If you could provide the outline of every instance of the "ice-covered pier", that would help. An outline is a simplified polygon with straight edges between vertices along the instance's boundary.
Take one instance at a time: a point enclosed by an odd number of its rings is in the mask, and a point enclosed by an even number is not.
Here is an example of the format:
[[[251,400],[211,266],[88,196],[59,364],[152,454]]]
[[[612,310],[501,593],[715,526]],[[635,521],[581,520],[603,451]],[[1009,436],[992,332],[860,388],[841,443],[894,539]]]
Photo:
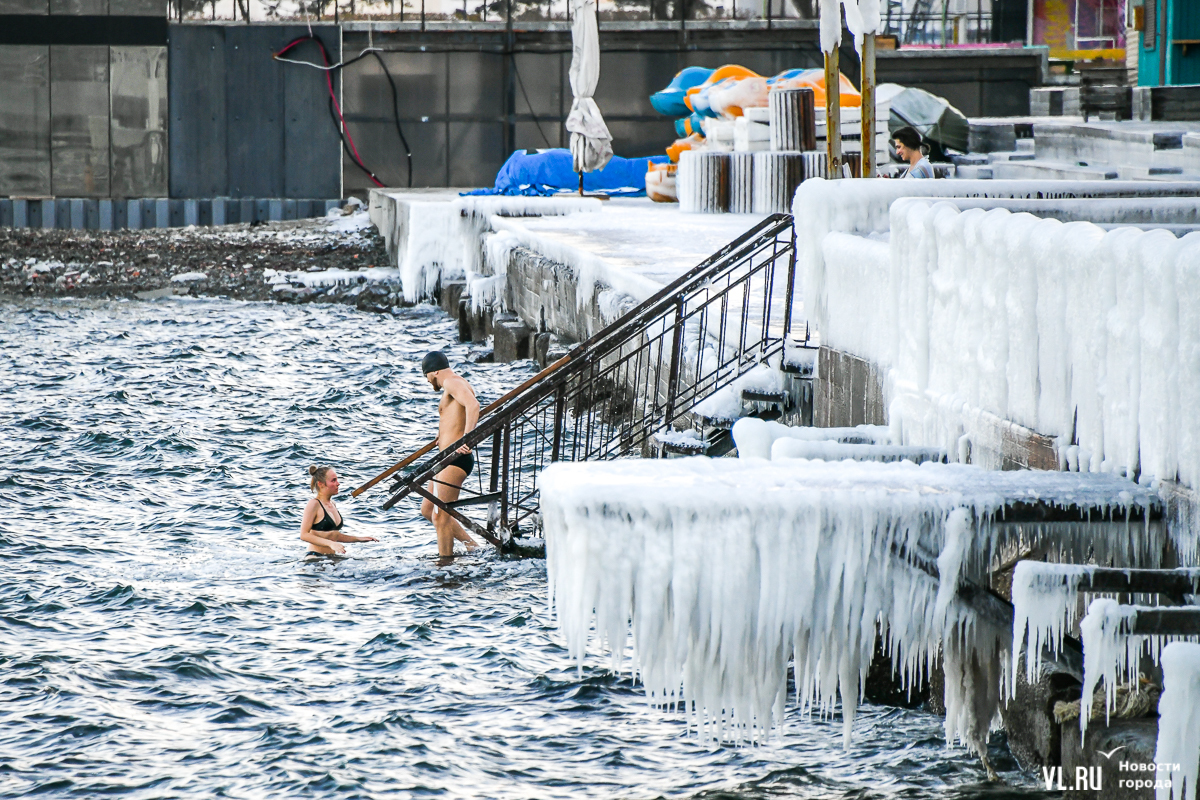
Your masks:
[[[793,204],[796,276],[787,325],[763,364],[724,381],[656,437],[660,452],[722,454],[736,445],[738,457],[552,464],[537,479],[554,602],[573,656],[584,658],[593,629],[618,657],[631,635],[636,669],[656,702],[683,704],[704,736],[758,740],[783,718],[789,668],[801,707],[822,712],[840,708],[848,738],[879,642],[903,688],[916,689],[936,675],[943,688],[947,735],[985,753],[989,729],[1003,724],[1013,753],[1027,766],[1097,767],[1091,750],[1115,736],[1133,735],[1126,759],[1154,759],[1154,735],[1136,718],[1101,726],[1090,710],[1098,678],[1126,716],[1153,704],[1137,685],[1141,647],[1153,691],[1188,699],[1189,656],[1170,641],[1195,635],[1193,572],[1198,556],[1200,437],[1182,410],[1200,404],[1200,226],[1194,183],[1110,181],[816,181],[803,182]],[[371,210],[416,297],[435,297],[458,317],[463,338],[494,336],[497,359],[534,356],[546,364],[557,347],[589,338],[757,220],[733,216],[691,216],[641,201],[436,196],[375,192]],[[675,345],[649,330],[636,347],[698,369],[721,348],[714,324],[692,330],[681,315]],[[1073,576],[1035,592],[1025,563],[1092,571],[1082,587]],[[1084,596],[1119,593],[1123,602],[1079,614]],[[1056,702],[1089,719],[1091,727],[1057,722]],[[1179,718],[1163,716],[1163,735],[1190,737]],[[815,383],[805,411],[797,414],[798,386]],[[648,381],[635,404],[666,390],[662,381]],[[788,427],[811,417],[819,428]]]

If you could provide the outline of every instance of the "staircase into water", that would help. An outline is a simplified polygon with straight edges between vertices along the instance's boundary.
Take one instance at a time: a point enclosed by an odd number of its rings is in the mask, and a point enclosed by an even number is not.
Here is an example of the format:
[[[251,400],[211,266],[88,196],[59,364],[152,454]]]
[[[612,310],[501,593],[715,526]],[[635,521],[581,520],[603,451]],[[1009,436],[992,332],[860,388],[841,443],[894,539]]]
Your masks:
[[[807,344],[807,328],[794,329],[795,260],[792,218],[784,213],[770,216],[530,379],[484,409],[476,428],[455,443],[421,461],[435,446],[431,443],[353,491],[355,497],[387,478],[393,478],[385,510],[414,493],[430,501],[472,532],[503,549],[537,529],[539,508],[538,474],[548,463],[687,453],[719,455],[732,449],[728,420],[696,414],[697,406],[718,392],[737,390],[734,381],[762,364],[799,380],[787,380],[794,388],[752,386],[738,390],[751,415],[773,418],[792,412],[811,421],[811,359],[791,355]],[[453,461],[462,444],[474,449],[480,477],[468,481],[458,501],[444,503],[429,488],[436,475]]]

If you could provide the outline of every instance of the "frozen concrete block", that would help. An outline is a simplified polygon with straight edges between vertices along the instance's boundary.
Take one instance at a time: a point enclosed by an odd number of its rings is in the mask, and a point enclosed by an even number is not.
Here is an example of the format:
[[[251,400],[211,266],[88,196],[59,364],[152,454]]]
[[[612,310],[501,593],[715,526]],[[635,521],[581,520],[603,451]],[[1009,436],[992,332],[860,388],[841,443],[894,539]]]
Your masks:
[[[439,304],[442,309],[453,317],[459,312],[459,303],[462,298],[465,287],[465,282],[455,280],[442,283],[440,287],[440,300]]]
[[[513,317],[496,318],[493,331],[495,362],[502,363],[530,358],[531,350],[532,330],[520,320]]]

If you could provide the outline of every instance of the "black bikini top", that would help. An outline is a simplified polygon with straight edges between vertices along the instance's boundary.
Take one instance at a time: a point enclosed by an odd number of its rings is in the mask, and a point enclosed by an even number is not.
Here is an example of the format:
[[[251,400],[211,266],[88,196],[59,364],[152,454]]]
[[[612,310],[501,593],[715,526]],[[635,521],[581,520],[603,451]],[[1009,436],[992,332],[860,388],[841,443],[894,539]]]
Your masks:
[[[338,531],[342,528],[344,521],[344,516],[341,516],[336,524],[333,522],[331,513],[324,506],[318,498],[318,502],[324,514],[321,520],[312,524],[312,530],[325,532]]]

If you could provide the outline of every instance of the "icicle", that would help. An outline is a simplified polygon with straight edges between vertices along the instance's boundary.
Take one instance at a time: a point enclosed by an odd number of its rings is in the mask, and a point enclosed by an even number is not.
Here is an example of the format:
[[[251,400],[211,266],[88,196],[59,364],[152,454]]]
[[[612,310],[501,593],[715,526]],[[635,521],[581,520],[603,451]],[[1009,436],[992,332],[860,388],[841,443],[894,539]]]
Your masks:
[[[1200,712],[1200,644],[1175,642],[1163,648],[1160,658],[1163,674],[1163,691],[1160,698],[1157,746],[1155,764],[1179,764],[1180,770],[1159,772],[1157,777],[1169,779],[1169,788],[1162,786],[1156,789],[1156,800],[1198,800],[1200,794]]]
[[[1061,652],[1064,631],[1072,625],[1076,615],[1078,586],[1084,577],[1094,572],[1094,567],[1024,561],[1020,561],[1013,571],[1011,594],[1014,612],[1012,661],[1008,697],[1015,697],[1018,665],[1023,642],[1028,630],[1028,644],[1025,650],[1026,681],[1032,684],[1036,682],[1040,667],[1042,648],[1048,645],[1053,653]]]
[[[1085,734],[1089,720],[1091,699],[1100,678],[1104,677],[1106,696],[1106,711],[1112,710],[1118,676],[1127,675],[1130,658],[1131,642],[1127,632],[1132,628],[1137,616],[1136,609],[1118,604],[1115,600],[1102,598],[1091,601],[1087,614],[1080,624],[1084,650],[1084,679],[1080,720],[1081,733]]]

